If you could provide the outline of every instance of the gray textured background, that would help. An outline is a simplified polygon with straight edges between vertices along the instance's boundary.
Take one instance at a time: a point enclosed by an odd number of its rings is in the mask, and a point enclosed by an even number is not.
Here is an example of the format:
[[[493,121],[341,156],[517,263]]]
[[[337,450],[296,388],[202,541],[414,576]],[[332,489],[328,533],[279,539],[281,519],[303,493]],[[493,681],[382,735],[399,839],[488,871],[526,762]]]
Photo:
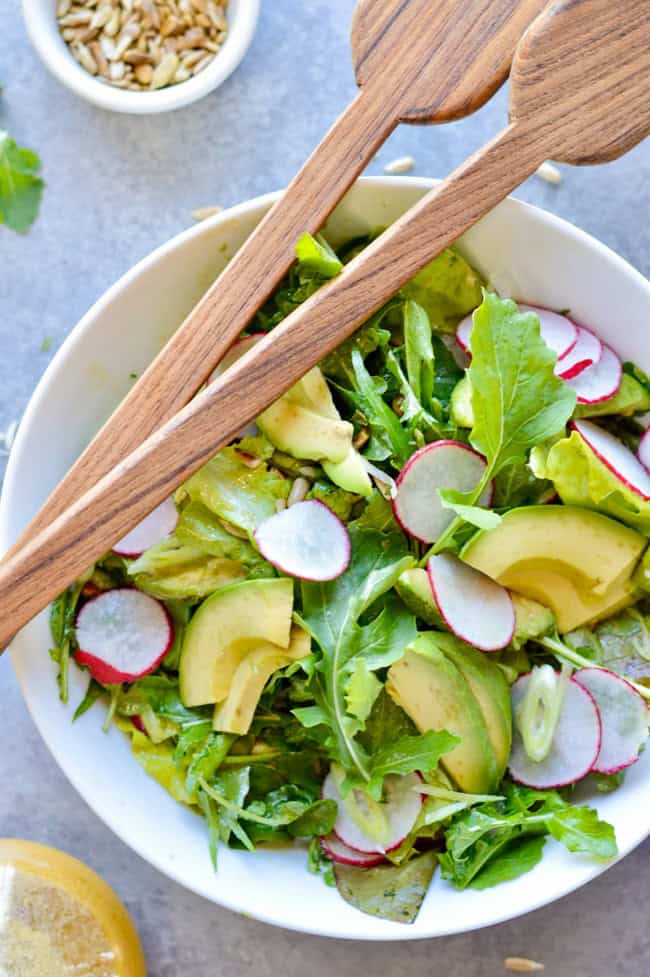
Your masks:
[[[193,208],[216,204],[225,206],[284,185],[354,91],[347,39],[353,0],[265,0],[257,34],[244,64],[216,94],[175,113],[147,118],[107,114],[80,101],[50,77],[29,46],[15,0],[1,0],[0,77],[5,94],[0,103],[0,126],[41,153],[47,185],[40,218],[29,236],[20,239],[0,227],[0,431],[21,414],[33,388],[57,346],[88,306],[133,263],[190,223]],[[147,954],[150,977],[230,977],[337,973],[341,977],[382,972],[404,976],[485,977],[501,974],[505,955],[526,955],[545,962],[547,977],[643,977],[650,972],[650,931],[647,925],[647,887],[642,876],[650,851],[649,843],[588,887],[555,905],[511,923],[470,935],[404,945],[364,945],[299,936],[235,916],[188,893],[158,874],[122,845],[85,806],[53,764],[22,703],[7,658],[0,659],[2,746],[0,753],[0,836],[20,836],[57,845],[84,859],[114,885],[135,916]],[[614,164],[599,169],[563,170],[563,184],[554,188],[533,177],[518,194],[580,225],[613,247],[646,274],[650,274],[650,226],[647,220],[650,142]],[[475,118],[438,129],[400,128],[368,169],[380,174],[385,163],[402,154],[414,155],[417,175],[442,176],[502,125],[507,111],[503,92]],[[40,351],[45,337],[53,339],[49,352]]]

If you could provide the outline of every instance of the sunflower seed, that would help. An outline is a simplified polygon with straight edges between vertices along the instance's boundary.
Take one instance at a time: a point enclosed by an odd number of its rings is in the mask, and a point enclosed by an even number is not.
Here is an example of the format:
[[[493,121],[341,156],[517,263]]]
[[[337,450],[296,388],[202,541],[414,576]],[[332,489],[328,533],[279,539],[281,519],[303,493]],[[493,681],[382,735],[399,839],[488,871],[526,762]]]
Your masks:
[[[153,66],[149,63],[145,64],[136,65],[135,72],[135,77],[140,85],[145,86],[149,86],[153,76]]]
[[[415,165],[414,157],[408,156],[403,157],[397,158],[384,166],[384,172],[387,174],[400,174],[412,171]]]
[[[516,972],[522,972],[526,973],[543,971],[545,968],[544,964],[533,960],[521,957],[507,957],[504,961],[504,967],[508,970]]]
[[[537,176],[538,176],[546,182],[555,185],[561,184],[562,179],[562,175],[559,169],[551,163],[545,160],[535,171]]]
[[[287,501],[287,506],[290,507],[299,502],[303,501],[311,487],[306,478],[298,477],[293,483]]]

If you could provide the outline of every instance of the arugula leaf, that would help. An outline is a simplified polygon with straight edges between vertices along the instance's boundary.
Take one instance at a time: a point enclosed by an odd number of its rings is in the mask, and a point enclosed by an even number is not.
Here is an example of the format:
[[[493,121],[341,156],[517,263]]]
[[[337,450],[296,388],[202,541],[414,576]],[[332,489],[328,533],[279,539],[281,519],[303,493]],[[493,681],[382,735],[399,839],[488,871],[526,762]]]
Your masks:
[[[58,665],[57,680],[59,691],[59,696],[62,702],[67,702],[69,695],[68,675],[70,655],[76,650],[75,621],[77,608],[85,582],[85,578],[69,587],[59,595],[51,605],[50,614],[50,628],[54,644],[49,653],[52,660]]]
[[[402,533],[383,533],[351,523],[349,527],[352,551],[351,563],[343,575],[328,583],[303,582],[301,623],[317,642],[321,652],[313,682],[315,701],[332,734],[328,743],[333,756],[347,771],[356,772],[365,782],[371,776],[363,747],[355,738],[360,728],[360,721],[348,713],[345,698],[347,684],[359,658],[364,659],[369,670],[387,666],[399,658],[416,633],[415,620],[395,597],[368,623],[360,623],[361,616],[392,588],[399,574],[414,563]]]
[[[464,521],[480,529],[487,530],[496,528],[501,521],[501,516],[492,510],[473,505],[464,504],[465,494],[452,489],[437,489],[442,506],[451,510]]]
[[[541,860],[546,839],[543,835],[533,835],[513,840],[504,846],[469,883],[470,888],[482,890],[503,882],[512,880],[532,870]]]
[[[455,387],[464,374],[464,370],[460,367],[443,341],[437,335],[431,336],[435,362],[435,373],[434,388],[435,400],[433,406],[437,406],[439,412],[443,409],[445,418],[449,414],[452,394]]]
[[[408,299],[404,306],[404,344],[407,375],[410,386],[415,396],[425,407],[430,408],[433,396],[435,376],[435,359],[431,335],[431,326],[426,311],[415,301]]]
[[[526,463],[518,463],[503,467],[494,480],[494,491],[493,508],[498,509],[504,509],[531,504],[538,504],[554,490],[550,481],[537,478]]]
[[[409,436],[402,426],[398,417],[384,400],[373,378],[367,370],[361,352],[355,348],[350,355],[355,378],[357,407],[363,413],[372,433],[373,441],[367,452],[369,458],[380,461],[390,458],[395,460],[397,467],[402,467],[412,452]]]
[[[12,230],[21,233],[27,232],[36,218],[38,213],[44,182],[38,175],[41,167],[39,156],[34,152],[18,146],[6,131],[0,130],[0,221]]]
[[[460,742],[459,738],[442,730],[413,735],[405,735],[392,743],[388,742],[372,756],[370,779],[366,787],[367,792],[376,800],[381,800],[384,777],[390,774],[404,775],[415,772],[428,775],[434,772],[441,756],[453,750]]]
[[[105,691],[104,687],[93,678],[91,677],[84,696],[74,712],[72,721],[74,722],[87,712],[101,697]]]
[[[472,336],[472,359],[468,372],[472,388],[472,404],[475,421],[471,436],[471,444],[487,458],[488,480],[505,467],[524,461],[529,448],[553,437],[562,431],[574,410],[576,399],[575,393],[554,374],[556,357],[541,338],[539,320],[534,313],[519,313],[515,302],[500,299],[492,293],[484,292],[483,302],[475,312]]]
[[[327,356],[321,364],[322,373],[339,383],[345,383],[354,385],[354,370],[352,364],[352,352],[358,350],[363,360],[375,351],[385,349],[391,338],[391,331],[382,324],[390,318],[396,310],[401,309],[402,302],[400,298],[394,297],[380,309],[364,324]]]
[[[368,717],[379,694],[383,688],[382,684],[368,667],[367,661],[363,658],[357,658],[345,687],[345,697],[348,713],[364,723]]]
[[[338,891],[344,900],[368,915],[401,923],[414,923],[436,868],[436,855],[432,852],[427,852],[399,866],[384,865],[368,868],[361,868],[335,863],[334,874]]]
[[[480,887],[485,887],[529,870],[535,863],[536,846],[519,849],[523,837],[551,835],[573,852],[582,852],[600,859],[615,857],[617,850],[613,826],[599,820],[596,812],[590,808],[571,805],[556,791],[538,791],[505,782],[503,789],[505,796],[502,801],[491,802],[461,813],[453,818],[445,833],[446,851],[440,857],[442,875],[461,889],[473,883],[477,876],[482,875]],[[499,858],[505,858],[505,863],[499,868]],[[517,872],[517,852],[521,858]]]

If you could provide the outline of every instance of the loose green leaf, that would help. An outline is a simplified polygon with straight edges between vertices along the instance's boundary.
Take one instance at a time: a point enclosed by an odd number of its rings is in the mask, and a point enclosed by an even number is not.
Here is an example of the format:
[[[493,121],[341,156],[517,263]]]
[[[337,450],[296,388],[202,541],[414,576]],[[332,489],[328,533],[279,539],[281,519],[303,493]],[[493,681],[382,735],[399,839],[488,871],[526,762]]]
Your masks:
[[[404,735],[393,743],[388,743],[372,756],[371,775],[367,788],[368,793],[378,801],[381,797],[384,777],[390,774],[404,775],[416,772],[429,775],[436,770],[440,757],[455,748],[460,742],[459,738],[442,730],[413,735]]]
[[[357,404],[369,424],[377,449],[371,454],[374,460],[394,459],[398,468],[403,465],[412,452],[408,434],[402,426],[398,417],[384,400],[373,378],[368,371],[359,350],[354,348],[351,358],[355,379]]]
[[[427,313],[417,302],[410,299],[405,302],[404,311],[404,343],[406,366],[408,381],[415,396],[426,408],[430,408],[433,396],[435,375],[435,359],[431,335],[431,327]]]
[[[493,511],[479,506],[466,504],[464,500],[469,497],[473,497],[473,493],[462,493],[452,489],[439,489],[438,493],[443,507],[450,509],[464,521],[480,529],[487,530],[496,528],[501,521],[501,516]]]
[[[0,130],[0,221],[12,230],[21,233],[27,232],[37,217],[44,183],[38,174],[41,168],[40,159],[35,152],[18,146],[6,131]]]
[[[319,234],[315,237],[305,232],[299,240],[296,246],[296,256],[300,270],[308,272],[326,280],[335,277],[342,270],[343,265],[332,248],[323,236]]]
[[[472,388],[472,404],[475,421],[471,436],[471,444],[486,457],[488,462],[488,478],[507,466],[523,462],[530,448],[559,434],[571,416],[576,402],[575,392],[554,374],[556,356],[541,339],[538,317],[532,313],[519,313],[515,303],[485,291],[483,302],[474,314],[472,337],[472,359],[468,372]]]
[[[527,836],[513,841],[505,845],[472,880],[469,884],[471,888],[482,890],[506,881],[515,879],[532,870],[541,860],[546,839],[544,836]]]

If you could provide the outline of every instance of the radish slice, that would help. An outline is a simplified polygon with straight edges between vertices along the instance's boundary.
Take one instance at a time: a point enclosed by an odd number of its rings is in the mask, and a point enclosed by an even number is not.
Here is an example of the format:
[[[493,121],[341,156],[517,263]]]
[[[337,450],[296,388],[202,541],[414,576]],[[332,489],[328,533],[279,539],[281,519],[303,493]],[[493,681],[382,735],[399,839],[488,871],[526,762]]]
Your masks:
[[[255,333],[248,336],[242,337],[235,341],[223,357],[208,379],[208,384],[212,382],[224,373],[232,365],[246,353],[250,351],[267,333]],[[257,424],[253,421],[243,429],[238,436],[239,439],[246,437],[255,437],[258,433]]]
[[[546,344],[556,355],[559,359],[568,355],[575,346],[578,338],[578,327],[569,319],[563,315],[544,308],[519,303],[519,312],[533,312],[539,317],[541,336]]]
[[[603,344],[594,334],[582,327],[576,327],[577,337],[575,344],[568,352],[559,358],[555,368],[556,375],[566,380],[573,378],[592,365],[600,360],[603,350]]]
[[[154,670],[174,642],[174,629],[171,617],[162,603],[135,589],[120,588],[104,592],[85,603],[77,615],[76,624],[76,637],[79,648],[75,656],[78,663],[87,665],[95,679],[103,684],[131,682]]]
[[[515,628],[515,612],[509,592],[485,574],[468,565],[451,553],[442,553],[428,559],[427,570],[436,604],[445,623],[456,636],[482,651],[494,651],[504,648],[512,639]]]
[[[538,316],[540,323],[540,334],[547,346],[560,358],[567,355],[575,346],[578,335],[578,328],[567,317],[543,308],[523,304],[519,306],[519,312],[533,312]],[[473,318],[471,314],[462,320],[457,329],[456,338],[459,346],[466,352],[470,352],[470,341],[473,322]]]
[[[405,532],[424,543],[434,542],[454,519],[454,512],[442,506],[437,489],[448,488],[467,493],[476,487],[485,470],[485,458],[463,442],[451,440],[441,440],[418,449],[409,459],[399,475],[392,504],[395,517]],[[490,485],[484,491],[479,501],[479,505],[490,505],[494,488]]]
[[[419,776],[415,773],[404,775],[387,775],[384,780],[384,793],[382,802],[373,801],[363,790],[353,788],[343,800],[338,785],[341,778],[331,768],[322,786],[322,798],[336,800],[338,807],[338,813],[333,830],[338,839],[346,846],[356,852],[364,854],[383,854],[397,848],[413,828],[423,803],[422,795],[418,789],[421,784]],[[382,831],[380,840],[364,830],[363,822],[374,825]]]
[[[178,519],[178,513],[172,498],[167,498],[120,540],[113,548],[113,552],[121,556],[129,558],[135,558],[141,555],[144,551],[166,539],[175,529]]]
[[[509,763],[510,773],[515,781],[537,789],[547,789],[565,786],[583,778],[592,770],[601,746],[601,721],[599,712],[593,696],[573,678],[566,685],[562,707],[550,752],[542,762],[535,762],[527,756],[516,721],[513,725],[513,742]],[[531,677],[528,673],[519,678],[512,687],[513,715],[524,697]]]
[[[330,509],[318,500],[307,500],[295,504],[263,521],[255,530],[254,538],[263,556],[278,569],[291,576],[314,581],[327,581],[340,576],[346,569],[349,563],[351,550],[349,535],[344,525]]]
[[[639,460],[646,469],[650,470],[650,428],[648,428],[641,438],[638,446],[637,455]]]
[[[622,382],[622,365],[618,356],[608,347],[604,347],[600,359],[592,365],[567,382],[576,391],[578,402],[584,404],[592,404],[608,400],[616,394]]]
[[[320,838],[320,843],[323,850],[333,861],[343,864],[361,867],[372,867],[382,863],[384,859],[383,855],[379,854],[367,854],[356,851],[343,843],[333,832],[328,835]]]
[[[597,457],[616,477],[625,486],[646,500],[650,500],[650,474],[631,451],[621,442],[609,432],[589,421],[577,420],[571,423],[570,427],[579,434]]]
[[[574,676],[575,680],[592,695],[600,713],[602,724],[602,742],[593,770],[605,774],[611,774],[630,766],[638,759],[640,750],[646,741],[648,734],[649,713],[644,699],[625,679],[604,668],[591,667],[577,671]]]

